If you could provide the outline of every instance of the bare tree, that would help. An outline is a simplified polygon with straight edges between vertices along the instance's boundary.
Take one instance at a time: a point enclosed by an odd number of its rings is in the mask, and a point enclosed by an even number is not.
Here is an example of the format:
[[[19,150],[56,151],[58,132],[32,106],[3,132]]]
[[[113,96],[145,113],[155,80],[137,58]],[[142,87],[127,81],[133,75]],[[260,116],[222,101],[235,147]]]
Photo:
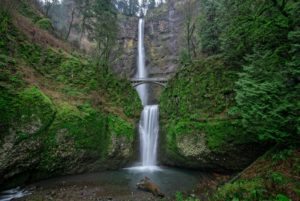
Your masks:
[[[195,38],[196,20],[197,19],[195,13],[195,1],[193,0],[188,0],[185,2],[184,9],[184,14],[185,24],[184,22],[185,30],[185,38],[187,47],[187,51],[189,58],[190,59],[196,56],[196,45]]]
[[[74,18],[76,10],[76,8],[77,7],[73,6],[71,14],[71,17],[69,23],[68,30],[66,35],[65,40],[68,40],[69,36],[70,36],[71,30],[73,26]]]

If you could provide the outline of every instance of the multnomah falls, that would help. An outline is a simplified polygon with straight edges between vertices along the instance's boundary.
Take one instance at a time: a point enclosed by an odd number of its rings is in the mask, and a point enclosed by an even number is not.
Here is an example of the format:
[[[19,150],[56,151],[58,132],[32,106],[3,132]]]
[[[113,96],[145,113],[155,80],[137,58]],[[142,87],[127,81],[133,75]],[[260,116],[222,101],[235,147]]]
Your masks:
[[[250,0],[0,0],[0,201],[234,201],[300,201],[299,184],[300,173],[299,92],[300,75],[299,71],[300,57],[300,2],[293,0],[254,1]]]
[[[139,86],[138,85],[137,89],[140,99],[142,100],[143,108],[139,125],[140,143],[141,161],[142,169],[152,169],[156,167],[157,161],[157,156],[159,124],[158,117],[159,119],[159,112],[158,105],[148,105],[149,101],[148,96],[149,96],[149,92],[147,84],[143,84]],[[145,64],[145,60],[144,37],[144,19],[140,17],[139,21],[138,32],[138,55],[137,78],[147,78],[148,74]]]

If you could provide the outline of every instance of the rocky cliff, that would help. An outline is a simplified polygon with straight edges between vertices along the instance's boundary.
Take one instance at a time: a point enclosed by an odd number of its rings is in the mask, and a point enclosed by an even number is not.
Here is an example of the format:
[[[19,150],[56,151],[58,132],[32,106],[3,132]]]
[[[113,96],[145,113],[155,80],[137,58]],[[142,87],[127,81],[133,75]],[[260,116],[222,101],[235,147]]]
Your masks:
[[[238,77],[237,72],[233,69],[227,68],[220,58],[212,58],[197,62],[190,66],[181,69],[169,82],[167,87],[163,92],[160,98],[161,118],[161,159],[164,164],[193,168],[204,168],[222,171],[227,170],[240,170],[244,168],[256,158],[263,150],[262,146],[252,141],[251,136],[247,136],[241,126],[241,120],[231,112],[234,110],[235,100],[234,84]]]
[[[113,50],[112,62],[112,66],[113,70],[118,76],[123,77],[129,78],[134,77],[137,67],[136,68],[137,54],[137,48],[138,26],[138,18],[136,17],[131,17],[125,16],[120,14],[119,16],[118,14],[119,26],[119,30],[117,40],[114,51]]]
[[[0,188],[11,187],[33,181],[59,175],[74,174],[83,172],[118,168],[124,165],[132,155],[136,131],[136,123],[141,110],[138,95],[127,80],[121,80],[112,73],[103,74],[93,60],[71,50],[68,44],[64,43],[49,32],[36,27],[36,23],[42,20],[44,16],[40,14],[26,1],[20,1],[16,6],[17,11],[11,13],[0,8],[0,25],[5,28],[0,30],[0,153]],[[26,17],[18,13],[19,9],[26,10]]]
[[[145,43],[147,59],[147,66],[150,72],[150,76],[157,77],[170,77],[175,74],[179,66],[179,57],[180,51],[184,44],[183,40],[184,32],[183,26],[184,22],[183,7],[182,5],[184,1],[177,1],[171,0],[166,3],[155,9],[149,11],[146,16],[145,25]]]
[[[171,0],[154,9],[150,9],[145,17],[145,40],[146,64],[151,77],[170,77],[175,74],[179,66],[178,60],[181,46],[183,46],[183,25],[184,19],[182,5],[183,1],[177,1]],[[119,34],[114,57],[117,60],[113,66],[113,70],[119,75],[123,77],[133,77],[136,72],[137,48],[138,26],[138,17],[126,17],[120,14],[119,19]]]

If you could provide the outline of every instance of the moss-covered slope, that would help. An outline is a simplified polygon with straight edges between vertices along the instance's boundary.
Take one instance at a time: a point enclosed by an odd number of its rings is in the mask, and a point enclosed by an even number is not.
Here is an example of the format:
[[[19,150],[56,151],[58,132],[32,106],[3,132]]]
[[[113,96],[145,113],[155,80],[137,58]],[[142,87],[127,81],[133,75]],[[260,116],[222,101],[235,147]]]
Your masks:
[[[245,136],[243,131],[240,126],[240,120],[236,117],[230,114],[235,103],[234,98],[234,84],[237,79],[237,72],[233,69],[226,68],[221,58],[213,57],[195,63],[185,67],[179,71],[176,75],[168,84],[160,99],[161,105],[161,121],[162,131],[164,139],[162,143],[162,152],[166,154],[162,159],[168,164],[191,167],[195,167],[226,169],[237,170],[243,168],[257,156],[257,149],[253,149],[253,145],[250,139]]]
[[[39,21],[42,16],[29,4],[20,1],[16,8],[18,12],[11,14],[6,10],[0,10],[0,141],[0,183],[3,188],[38,179],[64,174],[70,174],[112,168],[117,168],[126,163],[132,154],[132,144],[135,137],[135,124],[140,111],[140,104],[138,96],[127,80],[121,80],[111,73],[105,74],[93,59],[71,51],[68,45],[63,42],[58,44],[59,40],[49,33],[36,27],[34,23]],[[28,18],[19,14],[25,13]]]

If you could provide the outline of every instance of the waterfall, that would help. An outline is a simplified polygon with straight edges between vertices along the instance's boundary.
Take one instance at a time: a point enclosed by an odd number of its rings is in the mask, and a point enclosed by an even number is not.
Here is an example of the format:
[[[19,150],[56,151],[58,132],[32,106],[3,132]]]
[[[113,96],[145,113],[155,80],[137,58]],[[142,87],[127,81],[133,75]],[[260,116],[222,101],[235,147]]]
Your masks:
[[[158,143],[159,121],[159,112],[158,105],[148,105],[148,97],[149,93],[147,84],[143,84],[139,86],[138,85],[137,90],[140,98],[144,107],[142,112],[141,117],[139,124],[140,146],[142,169],[153,169],[157,163],[157,149]],[[138,32],[138,50],[137,73],[136,78],[147,78],[148,74],[145,63],[144,35],[144,19],[140,17],[139,21]]]
[[[146,78],[148,77],[148,73],[146,69],[145,60],[144,38],[144,19],[142,18],[139,19],[138,34],[138,50],[137,73],[136,77],[139,78]],[[146,84],[143,84],[137,87],[137,89],[138,93],[143,105],[146,105],[148,100],[148,88]]]
[[[157,162],[156,163],[157,157],[158,133],[159,131],[159,122],[158,118],[159,116],[159,112],[158,105],[149,105],[145,106],[142,112],[139,128],[140,140],[140,148],[141,152],[142,166],[147,167],[155,166]]]

